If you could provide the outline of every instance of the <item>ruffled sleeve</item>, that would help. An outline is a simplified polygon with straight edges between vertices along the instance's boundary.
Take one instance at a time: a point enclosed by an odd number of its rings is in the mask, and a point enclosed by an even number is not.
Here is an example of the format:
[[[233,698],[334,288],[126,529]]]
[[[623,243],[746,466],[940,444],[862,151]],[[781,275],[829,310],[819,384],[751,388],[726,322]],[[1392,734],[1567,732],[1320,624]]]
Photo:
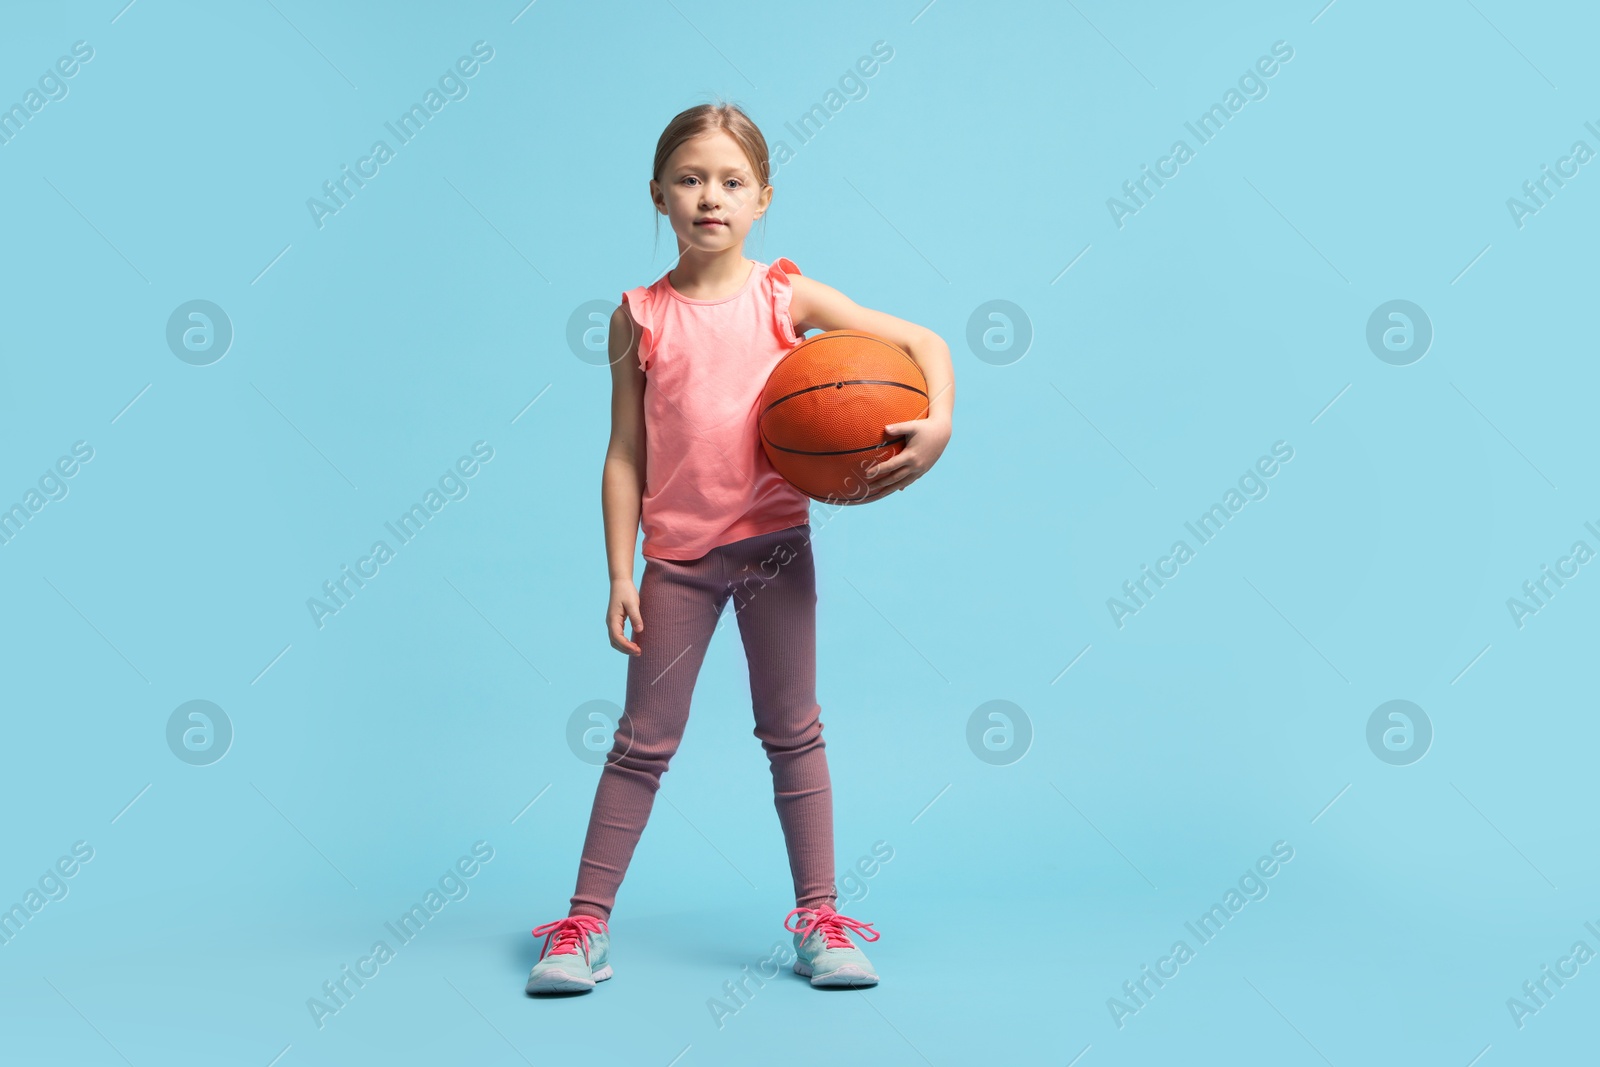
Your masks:
[[[767,270],[772,289],[775,317],[780,338],[790,346],[798,345],[801,341],[791,317],[792,283],[790,276],[803,274],[794,262],[784,257],[779,257]]]
[[[648,287],[640,287],[624,292],[622,302],[628,309],[632,319],[641,332],[637,353],[640,371],[647,371],[654,351],[654,321],[652,301],[653,295]]]

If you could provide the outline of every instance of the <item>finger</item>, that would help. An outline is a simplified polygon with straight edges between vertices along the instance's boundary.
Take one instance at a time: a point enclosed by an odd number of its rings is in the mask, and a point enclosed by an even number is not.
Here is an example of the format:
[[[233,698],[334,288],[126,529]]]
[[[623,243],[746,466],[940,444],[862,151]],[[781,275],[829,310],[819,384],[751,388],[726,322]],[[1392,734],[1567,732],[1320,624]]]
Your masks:
[[[894,457],[867,467],[866,476],[870,482],[879,478],[892,473],[904,467],[907,462],[903,452]]]
[[[878,464],[871,479],[875,485],[885,478],[893,479],[897,475],[903,475],[907,473],[915,474],[918,468],[918,461],[913,453],[903,450],[890,459]]]
[[[629,604],[625,606],[627,618],[631,621],[633,638],[637,638],[643,628],[642,616],[637,604]],[[638,655],[642,653],[640,645],[634,640],[623,640],[629,654]]]
[[[640,655],[642,651],[639,646],[621,635],[620,616],[619,621],[611,627],[611,645],[618,651],[633,655]]]
[[[607,616],[607,628],[614,641],[626,641],[625,631],[624,627],[627,620],[626,608],[618,604]]]
[[[890,488],[907,483],[914,475],[910,468],[903,467],[880,478],[872,480],[871,484],[874,491],[885,491]]]

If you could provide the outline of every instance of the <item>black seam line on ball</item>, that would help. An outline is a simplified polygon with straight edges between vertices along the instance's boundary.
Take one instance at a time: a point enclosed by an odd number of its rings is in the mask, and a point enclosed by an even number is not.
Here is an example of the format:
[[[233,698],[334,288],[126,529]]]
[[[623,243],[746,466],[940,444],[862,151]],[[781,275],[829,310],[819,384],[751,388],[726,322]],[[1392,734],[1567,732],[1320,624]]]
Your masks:
[[[838,388],[844,385],[863,385],[872,384],[893,386],[908,390],[926,398],[927,394],[924,390],[897,381],[862,379],[856,379],[815,385],[801,389],[776,399],[761,410],[763,414],[782,403],[806,392],[822,389]]]
[[[900,435],[887,441],[872,445],[859,448],[831,451],[809,451],[785,447],[768,441],[769,446],[784,453],[800,455],[817,456],[826,456],[845,455],[875,451],[894,443],[905,440],[904,435]]]

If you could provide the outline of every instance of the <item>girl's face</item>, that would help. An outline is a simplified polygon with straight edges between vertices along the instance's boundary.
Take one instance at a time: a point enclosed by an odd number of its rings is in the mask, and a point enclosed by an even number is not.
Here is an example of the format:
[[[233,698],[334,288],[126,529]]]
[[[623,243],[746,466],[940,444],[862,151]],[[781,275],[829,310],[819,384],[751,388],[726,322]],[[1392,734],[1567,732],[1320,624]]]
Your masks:
[[[744,151],[727,131],[715,130],[684,142],[668,157],[661,181],[650,181],[652,199],[659,210],[668,215],[672,228],[685,248],[713,252],[740,247],[756,219],[762,216],[772,197],[772,187],[761,187]]]

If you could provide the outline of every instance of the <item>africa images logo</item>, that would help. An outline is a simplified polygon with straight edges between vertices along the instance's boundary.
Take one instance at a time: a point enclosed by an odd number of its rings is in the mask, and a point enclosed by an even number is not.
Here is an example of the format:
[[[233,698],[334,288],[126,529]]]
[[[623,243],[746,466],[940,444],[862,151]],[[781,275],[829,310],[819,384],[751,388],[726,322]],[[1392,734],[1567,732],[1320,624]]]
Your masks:
[[[420,102],[415,102],[392,122],[385,122],[384,126],[395,139],[395,147],[382,139],[374,141],[367,154],[356,161],[354,172],[349,164],[341,164],[341,174],[335,179],[324,182],[322,189],[325,199],[309,197],[306,206],[317,229],[324,229],[326,218],[338,214],[367,182],[377,177],[383,167],[395,158],[398,148],[407,144],[418,135],[433,116],[443,111],[448,102],[465,100],[470,91],[467,80],[476,76],[494,57],[495,51],[485,40],[474,42],[471,56],[462,56],[437,79],[437,89],[430,85]]]

